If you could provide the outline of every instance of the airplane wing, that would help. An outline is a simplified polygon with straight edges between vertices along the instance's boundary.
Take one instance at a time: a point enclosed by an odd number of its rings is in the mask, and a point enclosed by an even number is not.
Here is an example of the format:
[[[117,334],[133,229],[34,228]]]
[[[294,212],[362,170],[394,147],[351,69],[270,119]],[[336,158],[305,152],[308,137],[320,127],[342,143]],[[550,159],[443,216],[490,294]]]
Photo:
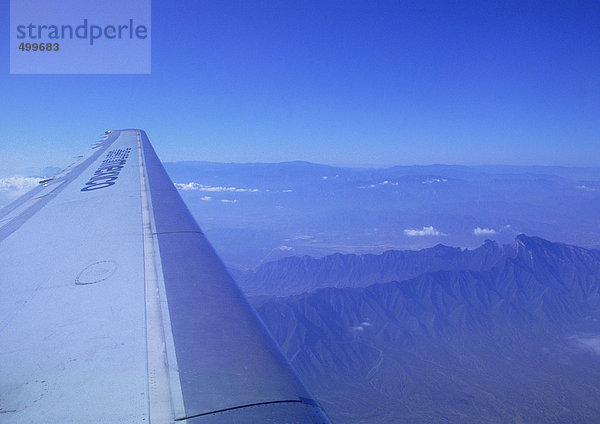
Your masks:
[[[69,167],[0,211],[0,423],[192,423],[330,423],[324,412],[309,393],[238,288],[191,215],[165,171],[143,130],[115,130]]]

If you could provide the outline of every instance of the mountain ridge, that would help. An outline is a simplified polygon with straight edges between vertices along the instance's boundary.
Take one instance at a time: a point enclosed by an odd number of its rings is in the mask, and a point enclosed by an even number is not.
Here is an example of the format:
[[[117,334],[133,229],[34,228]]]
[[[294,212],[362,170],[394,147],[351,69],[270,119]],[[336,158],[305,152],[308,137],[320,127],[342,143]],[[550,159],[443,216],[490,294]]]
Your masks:
[[[480,247],[470,250],[438,244],[433,247],[420,250],[389,250],[379,254],[345,254],[337,253],[319,258],[315,258],[305,255],[300,257],[292,256],[263,264],[249,272],[236,271],[235,275],[239,285],[249,296],[266,295],[282,296],[307,292],[324,287],[363,287],[380,282],[409,279],[428,271],[436,270],[465,269],[482,270],[491,268],[497,261],[514,254],[514,248],[506,245],[502,246],[491,240],[486,240]]]

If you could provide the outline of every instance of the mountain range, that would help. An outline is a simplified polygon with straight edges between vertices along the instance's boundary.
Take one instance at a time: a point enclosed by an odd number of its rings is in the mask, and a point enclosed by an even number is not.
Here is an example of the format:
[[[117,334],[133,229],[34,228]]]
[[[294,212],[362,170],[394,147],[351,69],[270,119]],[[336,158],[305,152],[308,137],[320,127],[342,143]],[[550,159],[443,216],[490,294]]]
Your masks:
[[[401,422],[424,423],[600,423],[600,252],[519,234],[511,247],[488,242],[476,250],[467,250],[438,246],[418,252],[386,252],[381,255],[333,255],[320,259],[290,258],[261,266],[243,282],[247,292],[261,295],[250,297],[263,320],[296,368],[336,423],[386,423]]]

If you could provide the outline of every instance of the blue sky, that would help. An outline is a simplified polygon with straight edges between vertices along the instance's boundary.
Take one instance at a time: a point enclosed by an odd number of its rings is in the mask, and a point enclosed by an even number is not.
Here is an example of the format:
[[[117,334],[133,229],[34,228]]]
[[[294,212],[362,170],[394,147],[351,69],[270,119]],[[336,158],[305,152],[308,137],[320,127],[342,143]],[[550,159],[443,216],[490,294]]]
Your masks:
[[[295,1],[247,1],[155,0],[152,4],[152,75],[9,75],[9,64],[3,61],[0,76],[0,173],[6,174],[53,165],[63,166],[106,128],[145,128],[162,160],[265,161],[305,160],[331,164],[535,164],[600,166],[600,3],[591,1],[433,1]],[[8,57],[8,3],[0,9],[4,58]]]

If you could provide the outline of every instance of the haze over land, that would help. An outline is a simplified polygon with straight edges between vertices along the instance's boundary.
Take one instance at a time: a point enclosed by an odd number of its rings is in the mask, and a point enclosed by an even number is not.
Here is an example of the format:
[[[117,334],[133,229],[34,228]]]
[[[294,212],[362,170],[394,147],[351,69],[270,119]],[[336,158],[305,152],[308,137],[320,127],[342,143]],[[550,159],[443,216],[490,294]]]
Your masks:
[[[228,266],[244,270],[281,257],[309,255],[318,257],[333,253],[379,253],[392,249],[420,249],[441,243],[451,246],[476,248],[486,239],[509,244],[520,232],[586,247],[600,247],[600,232],[597,217],[600,213],[600,169],[532,166],[400,166],[388,168],[345,168],[301,162],[270,163],[248,163],[175,162],[164,164],[197,221]],[[40,178],[52,176],[59,168],[46,168],[31,176],[8,176],[0,179],[0,207],[36,185]]]
[[[166,168],[201,227],[229,266],[247,269],[283,256],[311,255],[316,257],[336,252],[355,253],[379,253],[391,249],[418,249],[442,243],[452,246],[477,248],[486,238],[509,244],[518,233],[532,234],[552,240],[590,247],[599,246],[600,231],[594,210],[600,214],[600,170],[595,168],[483,166],[472,167],[441,165],[382,168],[344,168],[300,162],[269,164],[233,164],[198,162],[166,163]]]

